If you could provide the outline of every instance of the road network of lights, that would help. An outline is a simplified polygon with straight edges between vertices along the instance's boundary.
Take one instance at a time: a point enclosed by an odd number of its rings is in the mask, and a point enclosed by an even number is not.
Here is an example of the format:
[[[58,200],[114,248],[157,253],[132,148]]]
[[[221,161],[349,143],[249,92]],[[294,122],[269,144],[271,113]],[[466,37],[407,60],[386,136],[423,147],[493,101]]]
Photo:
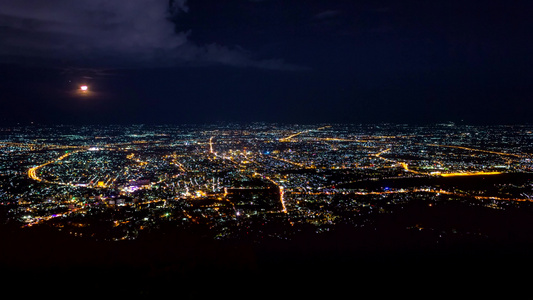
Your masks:
[[[1,204],[9,208],[9,222],[18,222],[24,227],[39,225],[56,227],[77,236],[95,236],[111,240],[132,239],[144,230],[157,227],[164,221],[178,226],[206,225],[219,238],[238,236],[258,223],[279,223],[294,227],[300,224],[311,224],[321,231],[340,222],[360,222],[352,219],[363,215],[382,203],[406,203],[412,198],[444,199],[459,198],[497,206],[504,202],[533,202],[531,185],[490,184],[484,188],[454,185],[448,183],[474,178],[527,175],[533,171],[532,128],[525,126],[504,126],[482,127],[442,124],[422,127],[402,125],[342,125],[328,124],[317,126],[266,124],[259,123],[250,125],[146,126],[75,127],[71,126],[41,127],[37,128],[21,127],[3,128],[0,142],[2,190]],[[256,230],[271,237],[286,238],[286,233]],[[94,232],[95,223],[107,225],[98,227],[101,232]]]

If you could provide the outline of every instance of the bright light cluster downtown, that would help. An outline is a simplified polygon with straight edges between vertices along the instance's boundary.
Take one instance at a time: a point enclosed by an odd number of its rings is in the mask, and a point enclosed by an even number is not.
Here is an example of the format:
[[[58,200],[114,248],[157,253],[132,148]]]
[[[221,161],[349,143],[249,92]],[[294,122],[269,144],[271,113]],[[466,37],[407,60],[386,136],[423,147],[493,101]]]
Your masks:
[[[21,126],[0,128],[0,203],[7,212],[6,222],[25,227],[48,226],[72,236],[105,240],[136,239],[140,234],[165,226],[180,228],[201,228],[202,233],[216,239],[289,239],[300,231],[312,229],[315,233],[324,232],[339,224],[357,227],[372,226],[369,217],[376,214],[392,213],[407,203],[420,200],[430,206],[451,201],[464,201],[471,205],[499,209],[533,202],[533,186],[530,180],[533,167],[533,126],[473,126],[446,124],[427,126],[411,126],[399,124],[359,125],[322,124],[317,126],[255,123],[246,125],[229,124],[165,126],[134,125],[130,126]]]

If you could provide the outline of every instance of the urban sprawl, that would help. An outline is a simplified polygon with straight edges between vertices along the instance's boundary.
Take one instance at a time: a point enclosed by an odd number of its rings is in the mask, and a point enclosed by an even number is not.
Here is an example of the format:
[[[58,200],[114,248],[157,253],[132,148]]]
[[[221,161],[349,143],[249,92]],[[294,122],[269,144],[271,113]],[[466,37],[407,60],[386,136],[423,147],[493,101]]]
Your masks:
[[[341,224],[354,227],[370,227],[372,215],[397,213],[398,209],[416,200],[428,206],[457,201],[470,205],[499,210],[528,205],[533,201],[533,126],[480,126],[458,125],[451,123],[420,126],[396,124],[362,125],[329,124],[315,125],[253,124],[90,126],[17,126],[0,128],[0,204],[3,209],[5,223],[23,227],[46,226],[76,237],[110,241],[135,239],[146,232],[169,227],[195,230],[216,239],[289,239],[300,231],[312,231],[319,234]],[[405,229],[423,230],[417,223]]]

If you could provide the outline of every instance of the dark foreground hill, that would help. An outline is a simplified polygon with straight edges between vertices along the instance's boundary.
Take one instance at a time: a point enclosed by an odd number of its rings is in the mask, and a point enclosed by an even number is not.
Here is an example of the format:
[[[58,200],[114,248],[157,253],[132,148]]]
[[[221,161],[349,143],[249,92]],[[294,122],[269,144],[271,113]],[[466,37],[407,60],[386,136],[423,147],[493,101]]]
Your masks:
[[[76,238],[44,226],[26,229],[3,226],[0,234],[0,266],[3,274],[2,287],[27,295],[52,295],[131,296],[140,295],[192,299],[211,299],[226,297],[242,299],[265,298],[288,299],[318,299],[370,293],[381,296],[463,294],[468,292],[480,295],[502,289],[509,295],[526,286],[533,263],[533,225],[527,213],[519,210],[502,213],[494,210],[463,207],[459,204],[440,208],[416,205],[406,208],[401,213],[381,215],[375,219],[374,226],[367,228],[339,225],[328,232],[317,234],[313,231],[302,232],[289,240],[233,240],[219,241],[202,237],[198,233],[180,230],[155,231],[132,241],[107,242]]]

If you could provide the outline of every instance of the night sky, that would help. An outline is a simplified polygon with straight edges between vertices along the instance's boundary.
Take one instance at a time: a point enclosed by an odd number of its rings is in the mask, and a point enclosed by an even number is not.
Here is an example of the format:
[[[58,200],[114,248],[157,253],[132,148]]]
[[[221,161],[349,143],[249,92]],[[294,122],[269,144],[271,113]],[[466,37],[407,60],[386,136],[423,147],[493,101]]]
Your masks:
[[[135,0],[121,1],[99,0],[0,0],[0,123],[87,124],[258,122],[302,123],[380,123],[385,122],[419,124],[453,121],[468,124],[498,124],[531,123],[533,107],[532,67],[533,39],[533,5],[528,1],[372,1],[296,0]],[[86,92],[81,91],[82,84],[89,86]]]

